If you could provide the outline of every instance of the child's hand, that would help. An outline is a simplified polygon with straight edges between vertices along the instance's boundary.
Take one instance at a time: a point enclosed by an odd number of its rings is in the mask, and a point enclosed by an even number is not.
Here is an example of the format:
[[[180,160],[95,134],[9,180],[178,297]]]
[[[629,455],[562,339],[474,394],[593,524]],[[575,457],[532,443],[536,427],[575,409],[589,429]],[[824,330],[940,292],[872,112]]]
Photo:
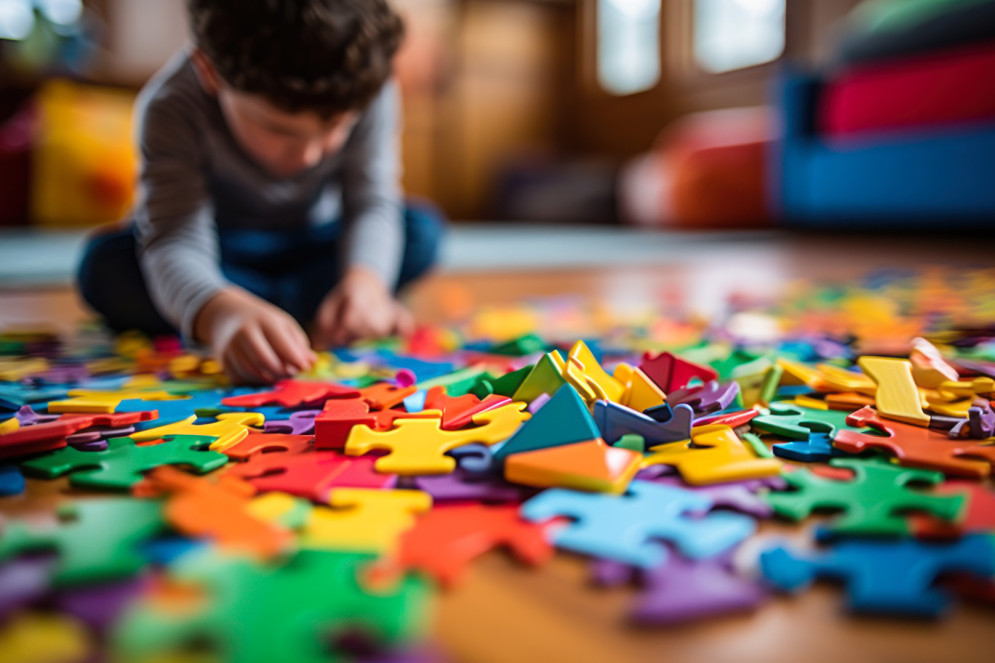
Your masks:
[[[217,294],[206,303],[195,319],[194,330],[198,340],[210,346],[213,354],[220,362],[227,376],[235,383],[271,383],[278,379],[292,376],[311,367],[317,358],[309,346],[308,338],[298,323],[284,311],[239,288],[228,288]]]
[[[312,332],[312,342],[316,348],[346,345],[356,340],[368,338],[378,338],[395,334],[405,335],[411,333],[413,322],[410,312],[394,299],[380,277],[373,272],[362,267],[353,267],[345,275],[338,285],[327,295],[317,311]]]

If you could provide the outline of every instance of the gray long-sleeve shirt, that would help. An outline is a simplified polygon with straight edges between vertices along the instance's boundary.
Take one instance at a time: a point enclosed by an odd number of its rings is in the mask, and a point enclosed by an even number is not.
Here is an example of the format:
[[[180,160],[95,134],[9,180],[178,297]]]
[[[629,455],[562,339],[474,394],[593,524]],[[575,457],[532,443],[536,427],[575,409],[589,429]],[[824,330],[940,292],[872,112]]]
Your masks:
[[[202,88],[187,53],[180,53],[144,87],[135,104],[141,168],[139,194],[134,211],[140,263],[153,301],[166,318],[192,339],[194,317],[207,300],[228,284],[220,268],[217,234],[229,228],[298,228],[343,220],[345,234],[344,259],[348,265],[361,264],[374,269],[390,287],[396,281],[403,249],[398,135],[400,102],[396,84],[391,80],[359,117],[341,151],[326,156],[319,164],[289,178],[274,177],[244,153],[229,130],[216,99]]]

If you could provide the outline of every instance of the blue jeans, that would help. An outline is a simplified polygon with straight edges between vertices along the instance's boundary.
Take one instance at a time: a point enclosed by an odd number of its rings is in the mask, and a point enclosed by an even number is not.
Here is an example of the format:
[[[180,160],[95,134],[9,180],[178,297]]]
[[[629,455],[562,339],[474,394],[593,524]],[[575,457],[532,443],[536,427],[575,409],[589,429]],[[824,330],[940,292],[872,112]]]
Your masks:
[[[303,325],[310,323],[321,301],[341,278],[340,222],[294,231],[264,230],[227,230],[219,235],[221,269],[227,279],[288,312]],[[131,226],[125,229],[93,236],[86,246],[76,277],[81,296],[101,316],[108,327],[117,332],[136,329],[150,335],[178,334],[177,329],[163,318],[152,302],[137,260],[136,240]],[[395,290],[402,288],[427,272],[435,262],[445,227],[442,216],[431,207],[411,205],[404,209],[405,242],[403,258]]]

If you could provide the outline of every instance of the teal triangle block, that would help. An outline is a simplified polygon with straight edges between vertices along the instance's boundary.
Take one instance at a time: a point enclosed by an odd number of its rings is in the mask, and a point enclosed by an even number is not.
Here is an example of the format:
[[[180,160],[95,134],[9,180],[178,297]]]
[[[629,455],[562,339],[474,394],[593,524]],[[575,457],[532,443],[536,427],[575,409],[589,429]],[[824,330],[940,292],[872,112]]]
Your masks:
[[[600,438],[601,434],[586,404],[574,388],[568,384],[559,388],[551,398],[529,419],[516,432],[493,456],[500,461],[509,455]]]

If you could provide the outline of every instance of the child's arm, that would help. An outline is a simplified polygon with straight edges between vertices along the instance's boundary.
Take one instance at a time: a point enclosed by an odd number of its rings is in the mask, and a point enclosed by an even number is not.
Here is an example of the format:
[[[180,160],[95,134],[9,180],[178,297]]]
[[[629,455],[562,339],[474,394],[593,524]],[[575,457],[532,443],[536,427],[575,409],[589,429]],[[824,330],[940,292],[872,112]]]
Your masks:
[[[324,299],[316,314],[312,340],[316,347],[346,344],[356,339],[408,333],[412,324],[411,315],[391,294],[398,276],[403,250],[402,200],[400,185],[399,127],[400,101],[396,82],[389,81],[355,127],[345,147],[342,188],[344,218],[347,224],[344,254],[346,269],[342,280]]]
[[[164,316],[179,327],[183,335],[209,345],[230,378],[237,381],[267,382],[309,367],[314,359],[304,332],[289,315],[229,283],[221,273],[216,233],[206,180],[202,134],[193,105],[174,95],[139,102],[139,140],[141,155],[140,194],[135,211],[140,261],[150,295]]]

